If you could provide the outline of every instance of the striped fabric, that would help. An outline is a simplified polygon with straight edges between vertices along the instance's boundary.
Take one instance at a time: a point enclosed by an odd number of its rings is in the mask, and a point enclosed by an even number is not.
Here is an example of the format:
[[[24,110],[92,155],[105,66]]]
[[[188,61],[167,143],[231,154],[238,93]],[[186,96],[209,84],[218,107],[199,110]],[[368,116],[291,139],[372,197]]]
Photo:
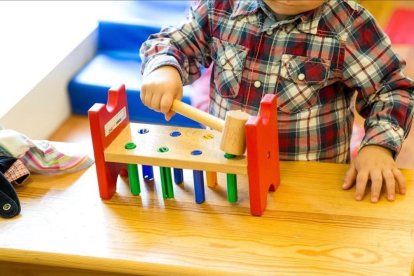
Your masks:
[[[210,87],[210,113],[224,119],[227,110],[242,109],[252,114],[257,114],[261,98],[268,93],[277,95],[280,156],[281,160],[316,160],[342,163],[350,161],[350,142],[354,117],[353,96],[357,90],[356,110],[365,118],[365,135],[360,146],[375,144],[390,148],[397,155],[409,130],[413,115],[414,83],[402,73],[404,62],[393,52],[389,39],[366,10],[355,2],[343,0],[328,0],[318,9],[279,21],[261,0],[249,1],[203,0],[194,4],[187,20],[181,26],[164,28],[160,33],[152,35],[141,47],[140,51],[143,61],[142,72],[144,76],[163,65],[173,65],[180,71],[184,84],[190,84],[201,75],[200,67],[214,65]]]
[[[21,159],[29,170],[33,173],[44,174],[59,174],[75,172],[86,168],[90,166],[94,163],[93,159],[86,154],[80,152],[72,147],[72,151],[68,153],[63,153],[47,140],[37,140],[32,142],[35,146],[31,147]]]
[[[31,173],[46,174],[58,174],[74,172],[84,169],[92,165],[94,161],[89,155],[81,151],[77,146],[70,143],[55,143],[58,144],[65,144],[65,148],[69,149],[69,151],[63,152],[48,140],[33,140],[22,134],[13,130],[3,129],[0,132],[0,156],[9,156],[18,158]],[[20,167],[20,170],[12,172],[14,173],[23,172]]]

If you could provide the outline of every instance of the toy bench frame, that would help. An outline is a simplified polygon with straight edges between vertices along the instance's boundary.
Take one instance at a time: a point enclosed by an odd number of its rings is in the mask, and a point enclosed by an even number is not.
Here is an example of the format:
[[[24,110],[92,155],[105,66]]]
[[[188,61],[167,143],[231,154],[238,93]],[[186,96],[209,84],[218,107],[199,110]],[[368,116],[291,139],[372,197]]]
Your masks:
[[[265,95],[261,101],[259,115],[251,116],[246,124],[246,142],[247,148],[246,155],[232,159],[225,158],[224,153],[219,150],[219,142],[222,134],[213,130],[185,128],[159,125],[150,125],[130,123],[128,113],[125,85],[109,89],[107,104],[96,104],[88,111],[100,195],[101,199],[109,199],[115,194],[118,175],[126,171],[128,164],[139,164],[148,166],[177,167],[185,169],[202,170],[209,172],[221,172],[248,176],[250,205],[251,215],[261,216],[266,208],[267,200],[267,193],[276,189],[280,183],[280,171],[278,145],[276,99],[275,95]],[[192,138],[182,143],[169,135],[175,129],[195,137],[214,137],[208,141]],[[188,150],[195,146],[203,151],[203,158],[188,154]],[[125,148],[125,143],[138,140],[139,146],[131,150]],[[140,128],[151,132],[153,136],[137,135]],[[156,148],[166,144],[171,150],[166,154]]]

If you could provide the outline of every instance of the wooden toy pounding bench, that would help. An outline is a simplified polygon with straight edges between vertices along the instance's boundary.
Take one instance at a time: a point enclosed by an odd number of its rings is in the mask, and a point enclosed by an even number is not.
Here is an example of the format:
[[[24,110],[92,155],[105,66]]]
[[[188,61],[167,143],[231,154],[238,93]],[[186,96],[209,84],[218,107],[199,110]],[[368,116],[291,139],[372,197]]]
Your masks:
[[[226,154],[218,148],[222,133],[214,130],[133,123],[129,122],[125,85],[109,89],[107,105],[95,104],[89,111],[89,117],[100,195],[102,199],[109,199],[115,194],[118,175],[127,171],[132,194],[139,195],[140,191],[140,178],[137,165],[142,165],[142,176],[144,180],[154,178],[152,165],[160,167],[161,185],[164,198],[174,198],[174,192],[172,178],[177,185],[183,181],[183,169],[193,169],[195,202],[201,203],[205,200],[204,195],[204,175],[202,171],[206,171],[207,185],[212,188],[217,184],[216,172],[227,173],[227,185],[228,201],[233,202],[237,201],[237,175],[248,175],[250,206],[251,214],[258,216],[262,215],[266,207],[268,191],[274,191],[280,183],[280,177],[277,126],[276,99],[274,95],[267,95],[262,99],[258,116],[251,116],[245,126],[247,151],[245,155],[236,157]],[[173,177],[170,168],[174,169]]]

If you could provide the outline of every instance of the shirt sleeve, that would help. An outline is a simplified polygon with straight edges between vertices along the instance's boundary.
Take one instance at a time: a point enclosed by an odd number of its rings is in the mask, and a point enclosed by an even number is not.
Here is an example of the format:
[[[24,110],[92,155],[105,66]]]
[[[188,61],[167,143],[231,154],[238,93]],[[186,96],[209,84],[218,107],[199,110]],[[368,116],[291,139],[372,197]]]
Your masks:
[[[344,81],[347,86],[353,88],[358,92],[356,102],[356,109],[361,116],[365,118],[365,135],[362,140],[360,148],[371,144],[383,146],[393,151],[395,158],[400,150],[403,142],[409,132],[413,117],[414,91],[414,82],[402,73],[405,63],[393,50],[390,40],[377,24],[371,15],[363,9],[354,14],[350,21],[349,25],[340,36],[345,43],[344,60]]]
[[[208,17],[208,11],[209,1],[200,0],[195,2],[191,7],[186,21],[178,26],[162,28],[160,32],[152,35],[143,43],[140,49],[140,54],[142,61],[141,73],[144,77],[156,69],[160,67],[168,65],[173,66],[179,71],[184,85],[191,83],[200,77],[201,73],[201,65],[207,68],[211,63],[210,52],[209,48],[210,32]]]

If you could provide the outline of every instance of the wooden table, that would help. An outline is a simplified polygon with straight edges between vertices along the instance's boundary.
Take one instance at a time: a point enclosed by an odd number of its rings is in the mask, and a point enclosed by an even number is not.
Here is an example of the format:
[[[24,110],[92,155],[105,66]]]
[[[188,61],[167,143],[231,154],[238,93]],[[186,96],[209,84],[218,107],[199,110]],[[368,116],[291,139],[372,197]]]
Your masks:
[[[142,195],[136,198],[130,194],[126,180],[119,178],[117,194],[110,201],[102,201],[99,197],[94,166],[82,172],[52,177],[33,175],[25,187],[17,189],[22,205],[22,214],[12,220],[0,219],[0,275],[21,275],[28,271],[34,275],[112,275],[120,273],[154,275],[217,275],[221,274],[292,275],[304,274],[315,275],[413,275],[414,241],[414,171],[404,170],[408,184],[407,196],[397,196],[395,203],[382,199],[378,204],[371,204],[368,196],[361,202],[354,201],[354,190],[344,192],[340,187],[347,165],[305,162],[281,162],[282,179],[280,188],[269,196],[268,207],[262,217],[250,216],[246,179],[239,178],[239,202],[233,206],[227,202],[223,175],[221,183],[214,191],[206,187],[206,202],[198,206],[194,201],[190,172],[186,172],[184,185],[175,187],[175,200],[162,200],[158,175],[154,184],[143,185]]]

